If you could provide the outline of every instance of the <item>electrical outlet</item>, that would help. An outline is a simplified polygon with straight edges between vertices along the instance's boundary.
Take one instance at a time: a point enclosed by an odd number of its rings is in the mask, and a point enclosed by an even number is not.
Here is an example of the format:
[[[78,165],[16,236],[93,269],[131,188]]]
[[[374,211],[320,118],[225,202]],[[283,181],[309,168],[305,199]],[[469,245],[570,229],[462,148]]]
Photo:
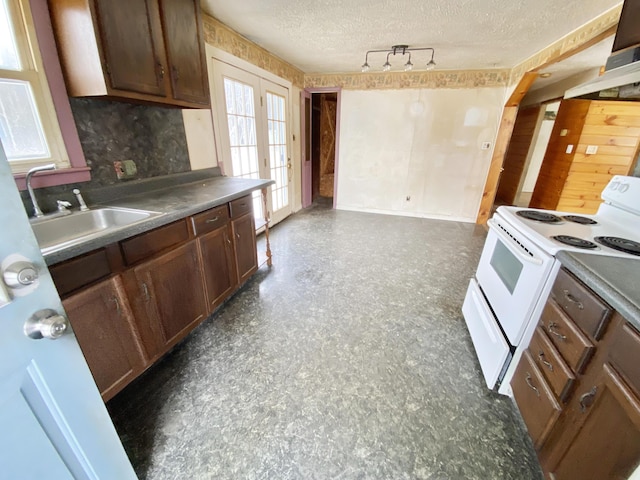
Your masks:
[[[117,178],[122,180],[134,178],[137,173],[137,168],[135,162],[132,160],[125,160],[121,161],[114,161],[113,163]]]

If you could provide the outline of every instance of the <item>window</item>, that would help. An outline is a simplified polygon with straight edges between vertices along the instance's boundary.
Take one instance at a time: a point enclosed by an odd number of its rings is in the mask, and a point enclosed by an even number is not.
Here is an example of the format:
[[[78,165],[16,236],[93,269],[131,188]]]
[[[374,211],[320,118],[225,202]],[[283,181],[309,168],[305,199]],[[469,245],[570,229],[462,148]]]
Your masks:
[[[38,46],[30,6],[28,0],[0,0],[0,138],[14,174],[23,173],[35,166],[51,163],[55,163],[58,169],[69,168],[70,164],[64,144]]]

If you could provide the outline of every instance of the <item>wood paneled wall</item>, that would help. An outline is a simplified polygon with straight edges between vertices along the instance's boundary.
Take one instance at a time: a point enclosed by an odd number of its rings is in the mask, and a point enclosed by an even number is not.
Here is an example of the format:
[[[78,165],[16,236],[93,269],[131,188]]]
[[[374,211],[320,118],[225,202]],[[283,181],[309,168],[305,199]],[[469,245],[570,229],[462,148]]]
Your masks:
[[[539,113],[541,107],[536,106],[519,110],[515,123],[510,143],[506,153],[503,165],[503,171],[501,175],[496,196],[496,203],[511,205],[514,201],[518,192],[534,133],[536,129]]]
[[[629,175],[635,166],[640,139],[640,104],[633,102],[591,101],[581,134],[558,204],[557,209],[594,214],[601,202],[600,194],[613,175]],[[588,145],[597,147],[597,154],[587,154]]]
[[[595,213],[601,202],[600,194],[613,175],[628,175],[632,172],[636,162],[640,138],[640,103],[633,102],[575,100],[564,100],[561,104],[547,150],[531,201],[530,207],[585,213]],[[597,148],[596,153],[586,153],[589,146]],[[569,145],[573,146],[571,153],[566,153]]]

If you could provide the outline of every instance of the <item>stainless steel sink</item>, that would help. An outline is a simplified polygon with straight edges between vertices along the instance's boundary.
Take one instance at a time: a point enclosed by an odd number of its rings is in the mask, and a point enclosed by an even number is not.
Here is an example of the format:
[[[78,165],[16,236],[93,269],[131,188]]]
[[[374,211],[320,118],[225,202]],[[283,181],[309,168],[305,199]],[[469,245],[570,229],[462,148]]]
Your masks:
[[[42,218],[32,219],[31,225],[42,252],[46,253],[115,231],[155,216],[161,215],[163,213],[152,211],[110,207],[105,207],[84,211],[74,212],[68,215],[51,218]]]

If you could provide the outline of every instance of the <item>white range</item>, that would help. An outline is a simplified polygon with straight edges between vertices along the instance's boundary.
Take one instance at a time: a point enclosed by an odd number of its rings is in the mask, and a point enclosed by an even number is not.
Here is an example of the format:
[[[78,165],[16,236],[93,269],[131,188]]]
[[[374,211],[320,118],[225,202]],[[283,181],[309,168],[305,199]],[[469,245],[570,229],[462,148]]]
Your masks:
[[[614,176],[602,193],[603,202],[595,215],[581,215],[576,213],[501,206],[488,222],[489,230],[475,277],[471,279],[462,309],[487,385],[491,389],[498,387],[499,393],[511,396],[510,381],[522,353],[528,346],[561,263],[554,257],[559,250],[577,251],[602,255],[636,258],[640,255],[640,178],[634,177]]]

